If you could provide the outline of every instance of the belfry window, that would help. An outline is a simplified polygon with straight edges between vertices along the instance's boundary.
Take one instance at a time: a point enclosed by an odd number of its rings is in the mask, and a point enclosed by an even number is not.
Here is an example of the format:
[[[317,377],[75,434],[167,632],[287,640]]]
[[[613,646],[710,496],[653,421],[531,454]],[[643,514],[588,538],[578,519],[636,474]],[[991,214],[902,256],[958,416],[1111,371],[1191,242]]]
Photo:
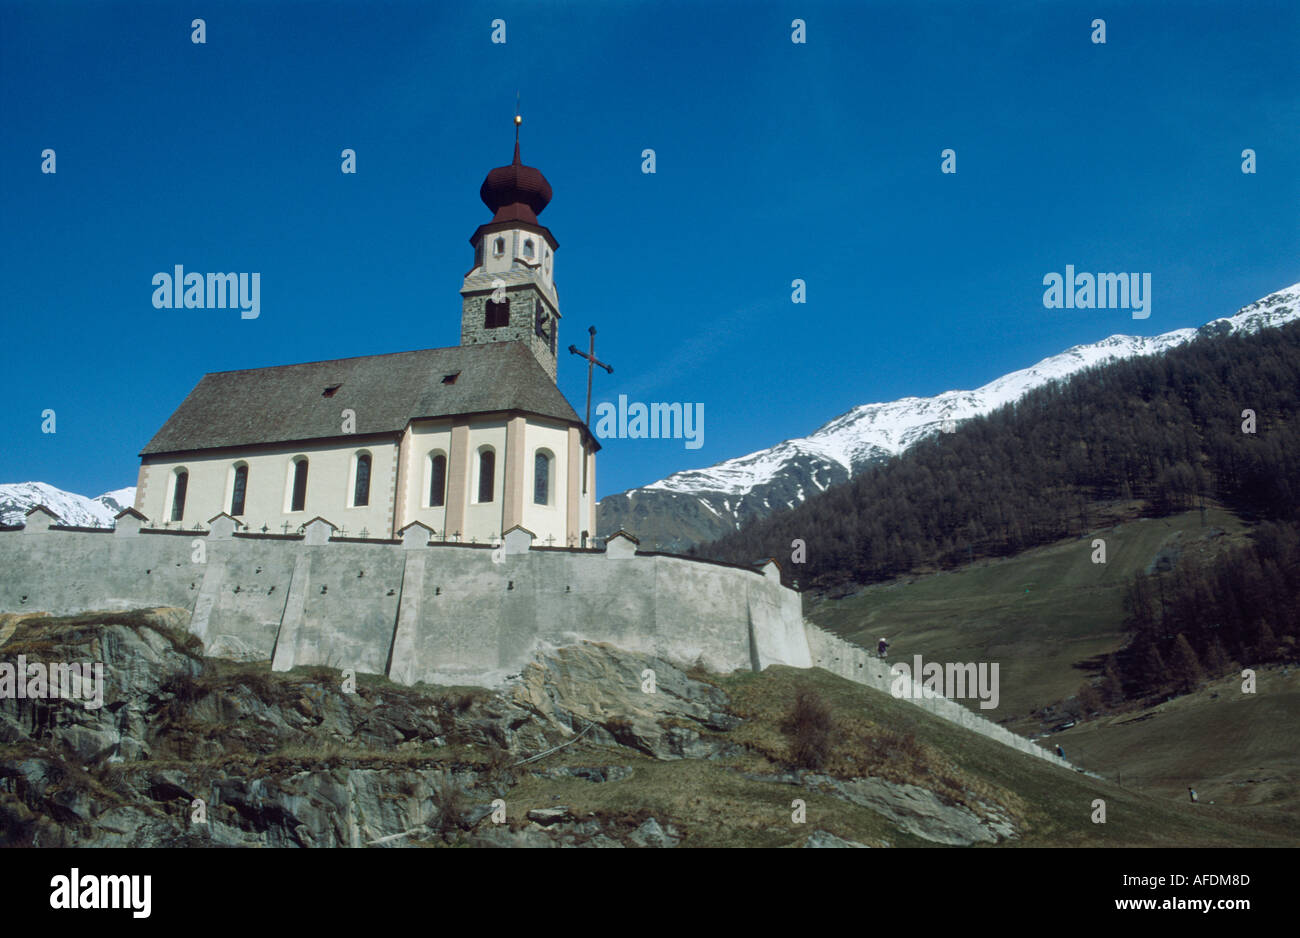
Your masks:
[[[508,325],[510,317],[509,311],[510,303],[508,298],[498,302],[490,299],[485,302],[485,328],[500,328]]]
[[[296,512],[305,510],[305,501],[308,473],[308,460],[300,457],[294,464],[290,511]]]
[[[363,507],[368,506],[371,474],[371,455],[363,452],[356,457],[356,471],[353,503],[353,507]]]
[[[556,355],[557,328],[556,321],[553,317],[549,325],[549,349],[552,356]]]
[[[534,242],[530,239],[525,239],[523,247],[523,256],[530,260],[534,258]]]
[[[245,507],[248,471],[248,465],[240,464],[235,468],[230,513],[234,517],[242,516],[245,512]]]
[[[171,520],[179,522],[183,519],[184,509],[186,498],[188,479],[188,471],[181,470],[175,474],[174,491],[171,514]]]
[[[546,326],[546,312],[539,299],[535,303],[535,334],[539,337],[546,339],[547,335]]]
[[[487,449],[480,452],[478,488],[478,503],[489,503],[493,501],[494,491],[495,455],[494,451]]]
[[[430,480],[429,507],[443,507],[445,503],[446,477],[446,457],[440,453],[432,456],[430,470]]]
[[[494,257],[500,257],[504,254],[505,248],[504,238],[498,236],[493,243],[493,253]]]

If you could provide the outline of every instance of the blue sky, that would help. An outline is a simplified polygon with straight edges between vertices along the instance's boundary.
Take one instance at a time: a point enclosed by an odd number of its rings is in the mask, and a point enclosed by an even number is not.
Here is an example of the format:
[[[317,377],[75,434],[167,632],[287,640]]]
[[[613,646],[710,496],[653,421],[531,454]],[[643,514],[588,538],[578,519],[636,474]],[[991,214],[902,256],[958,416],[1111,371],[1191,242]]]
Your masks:
[[[1300,279],[1300,4],[1280,3],[545,3],[205,3],[0,3],[0,265],[7,358],[0,375],[0,481],[39,480],[89,495],[135,483],[139,451],[204,372],[457,344],[461,278],[473,261],[467,237],[490,216],[477,194],[487,170],[510,161],[516,90],[522,95],[524,161],[545,171],[555,195],[541,219],[557,235],[562,349],[598,328],[597,352],[616,372],[596,375],[596,400],[703,402],[704,447],[688,451],[680,440],[606,440],[598,468],[601,496],[803,435],[856,404],[976,386],[1068,347],[1118,333],[1154,334],[1204,322]],[[192,271],[260,271],[262,315],[250,321],[229,310],[154,310],[151,277],[178,264]],[[1079,270],[1151,272],[1152,317],[1135,322],[1125,310],[1044,309],[1042,277],[1070,263]],[[559,384],[581,414],[587,376],[580,360],[563,356]],[[342,148],[357,150],[358,174],[340,173]],[[940,174],[940,150],[957,151],[957,174]],[[190,42],[192,17],[206,18],[207,44]],[[44,148],[57,151],[57,175],[39,172]],[[792,279],[807,281],[807,304],[791,304]],[[1093,18],[1106,19],[1107,44],[1090,42]],[[807,21],[807,44],[790,42],[793,18]],[[506,44],[491,44],[491,20],[506,20]],[[1240,172],[1244,148],[1257,151],[1258,173]],[[641,173],[641,151],[656,150],[657,173]],[[57,433],[40,432],[45,408],[57,412]]]

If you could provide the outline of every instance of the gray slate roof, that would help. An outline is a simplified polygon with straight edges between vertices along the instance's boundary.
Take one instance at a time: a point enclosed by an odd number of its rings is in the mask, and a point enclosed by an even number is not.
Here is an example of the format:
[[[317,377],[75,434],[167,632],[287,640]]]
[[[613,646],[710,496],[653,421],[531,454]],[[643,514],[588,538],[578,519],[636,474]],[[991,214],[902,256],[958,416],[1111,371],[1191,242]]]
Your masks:
[[[140,455],[341,437],[342,411],[346,408],[356,411],[356,434],[398,433],[412,420],[501,411],[518,411],[582,425],[578,416],[532,354],[521,342],[509,341],[205,374]],[[443,384],[443,377],[460,372],[454,384]],[[326,387],[341,385],[331,397],[323,396]]]

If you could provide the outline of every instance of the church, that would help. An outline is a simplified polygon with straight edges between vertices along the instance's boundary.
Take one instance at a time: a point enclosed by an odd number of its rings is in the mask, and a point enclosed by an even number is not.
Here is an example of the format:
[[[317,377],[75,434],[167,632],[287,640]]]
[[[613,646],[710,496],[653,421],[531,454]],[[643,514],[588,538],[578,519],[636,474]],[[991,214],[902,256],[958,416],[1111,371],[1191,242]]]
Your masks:
[[[206,374],[142,451],[135,506],[154,526],[191,529],[224,513],[249,532],[292,534],[319,516],[341,537],[395,538],[413,523],[425,525],[434,541],[491,543],[518,526],[532,534],[539,545],[586,548],[595,531],[595,455],[601,446],[556,386],[559,303],[554,277],[555,237],[537,218],[552,198],[552,188],[538,169],[520,163],[517,116],[513,163],[489,171],[479,195],[494,216],[472,234],[473,266],[463,279],[460,345],[451,347]]]

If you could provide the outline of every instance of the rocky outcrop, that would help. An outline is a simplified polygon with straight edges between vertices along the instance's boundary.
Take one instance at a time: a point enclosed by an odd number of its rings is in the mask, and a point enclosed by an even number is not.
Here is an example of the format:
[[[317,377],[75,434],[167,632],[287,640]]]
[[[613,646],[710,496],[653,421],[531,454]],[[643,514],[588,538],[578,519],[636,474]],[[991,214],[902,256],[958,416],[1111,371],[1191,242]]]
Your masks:
[[[268,662],[240,663],[202,657],[200,643],[184,630],[185,610],[159,609],[58,618],[28,615],[7,621],[0,661],[97,661],[105,665],[102,707],[65,699],[0,699],[0,846],[136,846],[396,847],[458,843],[488,847],[674,847],[687,844],[708,810],[688,822],[666,810],[648,811],[639,796],[603,807],[583,794],[641,784],[649,766],[695,763],[735,779],[732,763],[757,760],[764,770],[744,775],[747,784],[803,786],[885,817],[902,832],[944,844],[989,843],[1015,834],[997,805],[950,805],[925,789],[872,779],[847,779],[787,769],[732,738],[741,721],[726,693],[703,672],[683,669],[661,658],[591,642],[541,653],[506,689],[406,687],[364,674],[356,681],[326,667],[272,674]],[[789,846],[861,846],[824,830],[808,835],[796,825],[790,831]]]

